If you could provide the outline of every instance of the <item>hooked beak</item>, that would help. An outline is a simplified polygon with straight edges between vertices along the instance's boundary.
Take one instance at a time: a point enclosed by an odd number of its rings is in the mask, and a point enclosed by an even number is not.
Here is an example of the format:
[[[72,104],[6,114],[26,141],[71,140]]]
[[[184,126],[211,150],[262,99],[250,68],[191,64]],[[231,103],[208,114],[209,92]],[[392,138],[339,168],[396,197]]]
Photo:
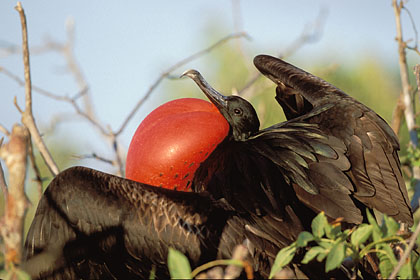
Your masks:
[[[183,73],[180,77],[181,78],[186,76],[187,77],[191,78],[199,87],[213,104],[218,108],[220,112],[224,115],[223,112],[226,111],[227,105],[227,97],[221,94],[209,85],[198,71],[191,69],[193,70],[188,70]]]

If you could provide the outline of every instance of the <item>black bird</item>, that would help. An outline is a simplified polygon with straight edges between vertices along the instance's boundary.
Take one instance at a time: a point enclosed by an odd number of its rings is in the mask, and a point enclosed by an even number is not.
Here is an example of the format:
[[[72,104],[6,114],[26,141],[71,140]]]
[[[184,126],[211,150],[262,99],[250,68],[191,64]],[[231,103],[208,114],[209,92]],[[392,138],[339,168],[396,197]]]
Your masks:
[[[156,188],[82,167],[71,168],[58,175],[49,186],[40,202],[25,244],[26,269],[36,278],[95,278],[126,279],[147,277],[151,267],[156,265],[158,276],[167,275],[166,265],[167,247],[171,246],[185,253],[193,264],[197,265],[218,257],[230,257],[233,246],[246,240],[257,271],[265,277],[278,250],[294,241],[300,232],[310,228],[310,222],[319,211],[323,211],[332,219],[343,217],[345,222],[353,225],[363,221],[365,208],[376,209],[410,225],[413,220],[399,166],[397,139],[385,122],[371,110],[324,81],[278,59],[259,55],[255,60],[256,67],[278,85],[276,97],[290,121],[261,130],[256,112],[248,102],[237,96],[223,96],[210,87],[196,70],[183,74],[194,79],[229,122],[230,134],[200,166],[194,176],[193,187],[197,193],[182,193]],[[323,269],[317,271],[308,266],[300,268],[311,277],[322,277]]]
[[[207,191],[216,199],[225,198],[239,213],[249,213],[252,223],[246,226],[256,237],[270,241],[280,248],[294,240],[302,230],[310,230],[310,221],[321,210],[332,220],[340,218],[349,226],[366,221],[366,209],[375,209],[409,226],[413,225],[413,218],[397,152],[399,148],[398,139],[386,122],[373,111],[327,82],[281,60],[270,56],[260,55],[253,60],[257,68],[277,84],[276,98],[286,114],[288,121],[260,130],[257,114],[249,102],[238,96],[224,96],[212,88],[196,70],[190,70],[183,75],[193,79],[210,100],[217,106],[230,125],[231,133],[200,166],[194,178],[193,189],[198,192]]]
[[[153,266],[156,270],[156,278],[168,278],[167,262],[168,248],[172,247],[184,253],[194,267],[217,258],[230,258],[235,245],[242,243],[245,239],[245,225],[243,220],[222,201],[215,201],[203,194],[187,192],[178,192],[146,185],[83,167],[74,167],[61,172],[50,184],[41,199],[26,240],[23,268],[35,279],[148,279]]]

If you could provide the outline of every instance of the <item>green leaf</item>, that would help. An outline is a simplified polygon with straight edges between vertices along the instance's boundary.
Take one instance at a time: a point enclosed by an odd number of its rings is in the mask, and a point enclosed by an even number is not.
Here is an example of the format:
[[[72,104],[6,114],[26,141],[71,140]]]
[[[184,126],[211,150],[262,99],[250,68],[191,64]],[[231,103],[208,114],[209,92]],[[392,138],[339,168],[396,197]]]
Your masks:
[[[408,262],[402,266],[398,274],[399,275],[401,279],[413,279],[413,269],[411,263],[412,262]]]
[[[329,250],[328,251],[332,248],[333,244],[332,242],[322,241],[318,242],[319,245],[325,249]]]
[[[316,237],[320,238],[323,236],[325,232],[325,228],[328,224],[327,218],[325,216],[324,212],[320,212],[313,220],[311,226],[313,235]]]
[[[276,273],[280,271],[283,267],[289,264],[293,258],[296,252],[296,247],[295,242],[287,247],[281,249],[277,255],[273,265],[271,269],[270,275],[269,277],[270,279],[275,276]]]
[[[369,222],[373,227],[372,235],[373,241],[378,241],[382,238],[383,234],[377,223],[375,218],[372,215],[368,209],[367,210],[367,217]]]
[[[317,261],[320,262],[322,262],[324,260],[327,255],[327,251],[323,251],[325,252],[320,252],[317,257]]]
[[[388,244],[382,243],[384,244],[379,244],[379,246],[382,250],[386,252],[386,254],[380,253],[377,254],[378,257],[380,262],[379,263],[379,267],[381,274],[382,278],[387,278],[391,273],[392,272],[394,267],[397,263],[396,257],[395,256],[391,248]]]
[[[387,216],[388,215],[384,215],[384,222],[383,226],[385,230],[385,237],[391,236],[396,234],[400,227],[398,223],[392,218]]]
[[[168,259],[168,266],[170,274],[172,279],[191,279],[191,268],[188,260],[186,256],[180,252],[172,248],[169,248]]]
[[[419,277],[420,275],[420,257],[419,257],[416,262],[414,266],[415,272],[417,273],[416,277]]]
[[[326,251],[325,249],[319,246],[315,246],[317,247],[312,247],[305,255],[302,261],[301,262],[302,264],[306,264],[308,263],[315,258],[318,254],[323,253],[327,252]]]
[[[379,267],[382,278],[386,278],[392,273],[393,267],[393,266],[390,260],[384,255],[381,256],[383,257],[379,257],[380,263],[379,262]]]
[[[17,272],[16,273],[17,279],[22,280],[31,280],[31,279],[30,275],[25,272],[25,271],[19,269],[15,271]]]
[[[299,234],[299,235],[296,242],[298,248],[304,247],[307,246],[308,242],[312,241],[314,240],[314,236],[310,233],[306,231],[304,231]]]
[[[325,229],[327,237],[331,239],[336,239],[341,233],[341,225],[338,225],[332,226],[328,224]]]
[[[352,233],[351,238],[351,243],[356,246],[358,246],[363,243],[371,236],[373,229],[373,225],[363,224],[362,224]]]
[[[335,245],[328,254],[326,260],[325,271],[328,272],[335,269],[339,267],[343,261],[345,257],[345,249],[344,242],[340,242],[336,244]]]
[[[18,269],[15,267],[12,268],[12,269],[5,271],[7,270],[4,270],[0,271],[0,279],[9,280],[31,280],[31,276],[22,270]]]

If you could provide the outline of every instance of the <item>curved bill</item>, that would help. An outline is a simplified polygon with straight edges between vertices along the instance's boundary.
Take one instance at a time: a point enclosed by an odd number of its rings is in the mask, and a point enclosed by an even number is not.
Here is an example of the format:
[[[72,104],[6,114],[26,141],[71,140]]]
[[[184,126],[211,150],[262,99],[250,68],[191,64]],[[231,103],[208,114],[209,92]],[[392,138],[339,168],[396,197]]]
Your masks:
[[[222,111],[226,109],[227,107],[227,97],[223,95],[210,86],[203,77],[197,70],[192,69],[185,72],[180,76],[181,78],[186,76],[190,78],[195,82],[208,98],[218,109]]]

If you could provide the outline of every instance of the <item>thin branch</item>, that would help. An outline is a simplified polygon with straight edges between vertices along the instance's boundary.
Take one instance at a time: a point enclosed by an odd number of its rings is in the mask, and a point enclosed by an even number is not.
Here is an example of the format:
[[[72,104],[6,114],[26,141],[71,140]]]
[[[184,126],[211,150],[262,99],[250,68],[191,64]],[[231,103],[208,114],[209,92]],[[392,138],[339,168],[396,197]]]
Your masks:
[[[22,115],[22,123],[28,128],[33,139],[51,173],[55,176],[59,173],[59,170],[51,155],[46,146],[39,132],[34,119],[32,111],[32,92],[30,70],[29,50],[28,45],[28,37],[27,30],[26,17],[24,11],[20,2],[19,1],[15,9],[19,12],[22,28],[22,39],[23,59],[24,63],[25,83],[25,110]]]
[[[124,172],[124,166],[122,158],[121,158],[118,144],[116,136],[114,133],[111,133],[112,144],[116,158],[116,165],[118,169],[117,176],[123,176]]]
[[[402,94],[400,94],[395,107],[392,115],[392,119],[391,126],[394,131],[396,135],[399,135],[400,129],[405,107],[404,108],[403,98]]]
[[[0,186],[2,190],[6,203],[7,205],[7,200],[8,192],[7,185],[5,179],[3,170],[0,161]],[[0,152],[4,138],[2,137],[0,140]],[[0,153],[1,155],[1,151]]]
[[[418,140],[416,127],[415,120],[415,115],[414,106],[410,92],[411,91],[408,74],[408,69],[406,57],[406,42],[403,41],[402,33],[401,16],[401,10],[403,7],[403,1],[397,2],[397,0],[392,0],[392,5],[394,9],[395,18],[396,24],[396,32],[397,34],[396,39],[398,43],[399,64],[402,88],[403,103],[405,108],[404,113],[405,118],[409,132],[409,144],[414,148],[418,148]],[[413,177],[416,181],[415,186],[416,191],[413,197],[418,197],[420,194],[420,166],[413,166]],[[411,204],[413,212],[419,207],[418,199],[412,199]]]
[[[403,256],[400,259],[397,265],[389,277],[389,279],[396,279],[397,274],[405,263],[407,258],[408,258],[413,248],[420,233],[420,222],[417,226],[415,231],[413,235],[410,237],[410,241],[407,247],[404,252]]]
[[[61,96],[53,93],[47,90],[41,88],[34,85],[32,85],[32,90],[36,92],[49,98],[54,99],[60,101],[64,101],[68,102],[72,99],[78,99],[81,95],[86,93],[86,90],[83,90],[74,97],[73,98],[66,96]],[[25,82],[5,68],[4,67],[0,67],[0,72],[2,73],[13,80],[19,85],[24,87],[25,86]]]
[[[62,51],[66,60],[68,69],[72,72],[77,84],[78,84],[80,91],[85,90],[89,88],[85,77],[82,72],[81,68],[77,62],[73,50],[74,50],[75,34],[75,26],[73,18],[68,18],[66,22],[67,39],[67,43],[63,46]],[[87,91],[83,96],[84,109],[89,118],[95,120],[95,115],[90,97]]]
[[[24,219],[28,202],[24,190],[26,171],[29,136],[28,130],[23,126],[15,125],[12,130],[8,143],[2,146],[0,153],[1,158],[4,160],[9,172],[9,185],[4,217],[0,228],[0,232],[5,244],[5,261],[6,269],[13,267],[14,264],[20,263],[23,243],[23,231]]]
[[[6,135],[6,136],[10,136],[10,133],[4,126],[0,125],[0,132]]]
[[[93,154],[81,155],[73,155],[73,157],[80,160],[87,159],[95,159],[111,165],[114,166],[116,165],[114,161],[103,157],[96,154],[97,153],[91,153]]]
[[[60,101],[66,102],[73,106],[76,112],[76,113],[80,115],[91,123],[95,127],[105,136],[109,136],[108,132],[105,129],[96,119],[89,114],[82,110],[78,104],[77,105],[77,100],[82,96],[86,95],[88,91],[88,87],[83,89],[73,97],[63,96],[58,95],[44,89],[34,86],[33,85],[32,89],[37,92],[45,96],[55,100]],[[15,81],[21,86],[25,86],[26,83],[17,76],[8,71],[7,69],[0,67],[0,71]]]
[[[35,181],[37,186],[38,198],[40,199],[42,195],[42,185],[43,179],[42,181],[41,173],[36,162],[35,156],[34,154],[33,143],[31,139],[30,140],[30,144],[28,148],[28,152],[32,168],[33,169],[35,174],[35,178],[34,181]]]
[[[150,96],[155,89],[161,82],[161,81],[167,77],[175,70],[211,51],[221,45],[233,39],[237,38],[250,37],[244,32],[240,32],[238,33],[234,33],[227,36],[221,39],[212,45],[179,61],[170,67],[160,75],[154,83],[150,87],[146,93],[138,102],[131,111],[123,122],[118,130],[116,130],[115,135],[117,136],[122,133],[125,128],[134,115],[142,105]]]
[[[305,45],[309,43],[312,43],[317,41],[321,38],[323,29],[325,25],[325,20],[327,12],[325,9],[321,9],[314,22],[306,24],[303,30],[299,36],[286,49],[277,55],[278,58],[282,58],[291,56],[293,54]],[[247,91],[251,89],[251,88],[261,76],[260,72],[255,72],[255,73],[248,82],[242,89],[238,91],[238,95],[244,96]]]
[[[414,35],[414,37],[415,45],[412,47],[407,45],[406,47],[411,50],[415,51],[416,53],[420,55],[420,52],[418,48],[418,33],[417,31],[415,22],[413,17],[410,11],[404,6],[402,6],[402,9],[405,10],[409,17],[410,21],[411,22],[415,37]]]

